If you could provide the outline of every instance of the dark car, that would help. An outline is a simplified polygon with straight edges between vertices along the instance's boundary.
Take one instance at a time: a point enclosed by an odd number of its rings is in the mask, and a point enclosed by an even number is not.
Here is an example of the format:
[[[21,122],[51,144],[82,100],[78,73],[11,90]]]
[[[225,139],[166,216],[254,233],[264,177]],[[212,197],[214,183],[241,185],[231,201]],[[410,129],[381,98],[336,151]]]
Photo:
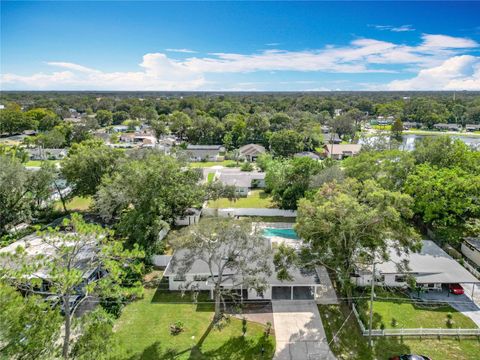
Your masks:
[[[432,360],[428,357],[423,355],[407,354],[403,354],[405,355],[394,356],[389,358],[389,360]]]

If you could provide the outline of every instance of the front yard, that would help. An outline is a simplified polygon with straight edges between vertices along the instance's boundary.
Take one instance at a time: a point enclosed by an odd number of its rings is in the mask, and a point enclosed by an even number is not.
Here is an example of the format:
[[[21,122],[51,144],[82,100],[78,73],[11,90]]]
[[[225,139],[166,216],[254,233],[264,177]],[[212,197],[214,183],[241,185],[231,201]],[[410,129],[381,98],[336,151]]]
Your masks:
[[[229,199],[223,198],[213,201],[208,202],[208,207],[213,208],[273,208],[274,206],[271,196],[262,190],[256,189],[258,190],[252,190],[248,196],[239,198],[234,201],[230,201]]]
[[[373,348],[369,348],[367,338],[362,335],[355,318],[348,307],[344,305],[319,305],[319,310],[331,349],[339,360],[359,359],[363,360],[386,359],[392,356],[402,354],[422,354],[430,357],[436,360],[471,360],[478,359],[480,347],[480,343],[479,339],[457,339],[452,337],[434,338],[424,338],[420,339],[412,338],[402,338],[391,337],[375,338]],[[335,340],[331,338],[335,335]]]
[[[84,211],[88,210],[93,201],[94,200],[90,197],[80,197],[76,196],[69,200],[66,204],[66,208],[70,211]],[[55,208],[59,211],[63,211],[63,207],[61,202],[58,200],[55,204]]]
[[[261,324],[248,322],[246,336],[242,337],[242,321],[235,318],[230,319],[220,331],[210,325],[213,317],[213,305],[205,297],[199,296],[199,304],[193,304],[189,294],[182,298],[178,292],[161,291],[156,289],[145,289],[145,297],[126,306],[114,327],[120,347],[113,358],[121,360],[193,359],[246,359],[271,359],[274,352],[275,339],[271,335],[266,341],[263,335],[265,326]],[[184,331],[177,335],[171,335],[169,326],[178,321],[184,323]],[[262,346],[265,350],[262,357]]]
[[[383,298],[374,300],[373,305],[373,328],[377,329],[386,328],[477,328],[476,324],[469,318],[448,305],[440,304],[428,305],[420,303],[413,303],[411,299],[400,293],[394,293],[390,295],[399,300],[389,300],[383,297],[389,297],[388,293],[377,293]],[[360,305],[363,322],[366,327],[368,324],[368,318],[370,302],[365,302]],[[447,320],[447,314],[451,314],[453,323],[448,327]]]

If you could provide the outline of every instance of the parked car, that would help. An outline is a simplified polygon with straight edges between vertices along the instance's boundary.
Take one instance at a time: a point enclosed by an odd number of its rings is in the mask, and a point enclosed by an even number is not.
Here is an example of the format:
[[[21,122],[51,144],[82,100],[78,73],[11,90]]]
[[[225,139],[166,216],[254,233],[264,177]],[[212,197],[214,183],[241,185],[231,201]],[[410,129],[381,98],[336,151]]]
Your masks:
[[[428,357],[423,355],[407,354],[403,354],[405,355],[393,356],[392,358],[391,356],[389,360],[432,360]]]
[[[462,286],[459,284],[449,284],[449,292],[456,295],[460,295],[464,294],[464,290]]]

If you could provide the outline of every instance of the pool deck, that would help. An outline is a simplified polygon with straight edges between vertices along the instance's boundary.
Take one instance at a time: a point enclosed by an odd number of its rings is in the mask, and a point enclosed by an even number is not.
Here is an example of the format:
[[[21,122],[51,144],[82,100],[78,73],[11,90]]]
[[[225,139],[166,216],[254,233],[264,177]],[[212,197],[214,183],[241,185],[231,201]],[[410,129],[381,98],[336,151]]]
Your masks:
[[[295,239],[287,238],[279,236],[268,236],[272,243],[277,245],[282,243],[297,249],[301,247],[302,241],[301,239]],[[279,229],[293,229],[293,223],[273,222],[260,222],[258,223],[254,223],[257,229],[260,230],[268,228]]]

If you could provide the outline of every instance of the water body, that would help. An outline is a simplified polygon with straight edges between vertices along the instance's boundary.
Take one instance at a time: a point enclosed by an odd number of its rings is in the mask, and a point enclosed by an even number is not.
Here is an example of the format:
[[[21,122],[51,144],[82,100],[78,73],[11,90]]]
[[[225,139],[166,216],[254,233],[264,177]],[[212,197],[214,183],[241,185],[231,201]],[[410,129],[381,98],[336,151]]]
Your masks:
[[[269,228],[265,228],[263,232],[263,235],[267,237],[281,237],[281,238],[297,240],[299,239],[294,229],[285,229]]]
[[[402,136],[402,144],[400,145],[400,149],[410,151],[414,150],[416,142],[428,136],[439,136],[442,134],[434,135],[422,135],[410,134],[406,134]],[[460,139],[465,143],[473,148],[480,150],[480,137],[476,136],[462,135],[449,135],[454,139]],[[374,141],[376,137],[369,138]],[[362,141],[358,142],[362,144]]]

